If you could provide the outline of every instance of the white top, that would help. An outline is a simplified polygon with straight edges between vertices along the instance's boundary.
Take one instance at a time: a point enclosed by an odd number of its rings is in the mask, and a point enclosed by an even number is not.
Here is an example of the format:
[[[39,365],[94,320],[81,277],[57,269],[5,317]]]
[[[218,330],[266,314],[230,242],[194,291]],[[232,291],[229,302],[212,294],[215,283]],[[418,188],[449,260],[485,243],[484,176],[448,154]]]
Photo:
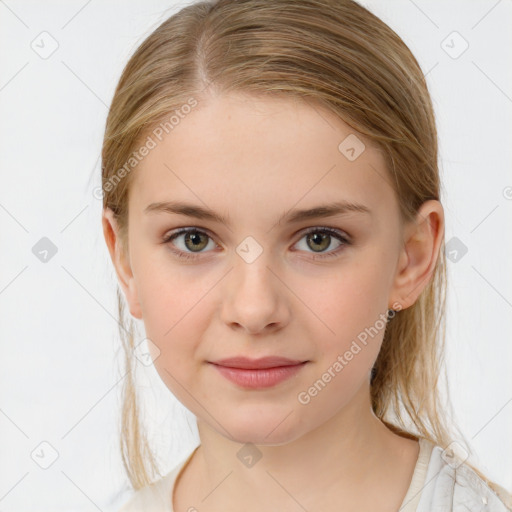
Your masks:
[[[410,485],[398,512],[512,512],[512,495],[501,486],[497,494],[468,466],[457,459],[457,454],[451,459],[443,455],[443,448],[436,446],[427,439],[419,438],[420,449]],[[167,474],[152,484],[136,491],[118,512],[173,512],[172,499],[175,482],[200,445],[199,445]]]

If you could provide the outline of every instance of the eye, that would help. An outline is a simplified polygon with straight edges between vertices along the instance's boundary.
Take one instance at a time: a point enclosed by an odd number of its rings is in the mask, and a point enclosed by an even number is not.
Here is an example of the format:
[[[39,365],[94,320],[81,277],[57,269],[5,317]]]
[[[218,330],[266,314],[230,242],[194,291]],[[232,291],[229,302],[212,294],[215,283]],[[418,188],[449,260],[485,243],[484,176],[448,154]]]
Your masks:
[[[350,239],[338,230],[326,227],[314,227],[307,230],[304,235],[306,243],[306,247],[313,248],[315,253],[323,253],[313,258],[314,259],[322,259],[337,256],[340,251],[343,250],[343,247],[351,244]],[[340,242],[336,249],[336,250],[324,253],[326,249],[332,245],[331,241],[333,237]]]
[[[163,243],[168,243],[173,241],[179,237],[184,236],[182,245],[185,249],[181,248],[179,250],[171,249],[179,258],[188,259],[194,259],[197,257],[185,252],[190,249],[192,253],[199,252],[208,245],[205,240],[209,239],[213,241],[209,235],[203,231],[193,228],[186,228],[170,234],[163,239]]]
[[[344,246],[351,245],[351,240],[340,231],[332,228],[324,227],[314,227],[307,230],[297,244],[305,238],[306,244],[306,253],[308,248],[313,248],[313,253],[319,254],[313,257],[314,260],[337,256]],[[183,236],[181,247],[175,248],[177,244],[171,244],[171,249],[178,258],[187,259],[196,259],[200,256],[196,256],[192,253],[201,253],[208,245],[208,240],[212,241],[214,247],[217,246],[209,234],[197,228],[184,228],[169,234],[163,238],[162,243],[166,244],[175,240]],[[331,240],[333,238],[337,239],[339,243],[338,247],[333,251],[322,253],[332,245]]]

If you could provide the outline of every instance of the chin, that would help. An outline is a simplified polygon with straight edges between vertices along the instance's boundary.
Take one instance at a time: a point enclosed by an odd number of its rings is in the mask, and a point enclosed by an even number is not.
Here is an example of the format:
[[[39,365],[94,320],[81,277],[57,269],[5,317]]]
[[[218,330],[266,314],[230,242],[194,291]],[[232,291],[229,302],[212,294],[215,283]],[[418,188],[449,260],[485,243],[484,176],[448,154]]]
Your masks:
[[[302,436],[304,432],[300,431],[295,421],[294,414],[289,411],[285,413],[265,415],[261,413],[254,414],[250,417],[245,416],[241,419],[235,418],[230,422],[222,422],[225,427],[231,434],[230,440],[243,444],[250,443],[263,446],[275,446],[287,444]],[[222,435],[226,435],[225,431],[221,431]]]

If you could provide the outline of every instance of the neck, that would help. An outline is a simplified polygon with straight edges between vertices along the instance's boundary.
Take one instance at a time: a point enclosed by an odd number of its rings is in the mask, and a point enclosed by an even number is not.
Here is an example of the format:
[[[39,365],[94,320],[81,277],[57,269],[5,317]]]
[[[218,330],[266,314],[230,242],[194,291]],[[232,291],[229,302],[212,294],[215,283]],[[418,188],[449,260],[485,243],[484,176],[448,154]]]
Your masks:
[[[406,449],[409,463],[404,470],[410,473],[417,457],[416,442],[399,437],[389,430],[374,414],[370,407],[369,386],[361,388],[349,404],[341,408],[316,429],[282,444],[249,443],[239,442],[226,437],[198,418],[198,429],[201,442],[195,466],[197,497],[207,499],[213,510],[227,506],[229,496],[230,509],[235,509],[237,504],[247,511],[246,503],[271,503],[274,509],[282,504],[284,511],[293,505],[292,497],[306,509],[319,509],[319,499],[335,496],[344,498],[345,503],[361,504],[361,497],[368,495],[368,489],[375,489],[380,481],[383,486],[389,482],[390,461],[405,460]],[[245,456],[240,460],[237,456],[240,449]],[[318,490],[318,496],[313,498],[312,488]],[[415,455],[411,458],[414,443]],[[405,480],[410,481],[406,473]]]

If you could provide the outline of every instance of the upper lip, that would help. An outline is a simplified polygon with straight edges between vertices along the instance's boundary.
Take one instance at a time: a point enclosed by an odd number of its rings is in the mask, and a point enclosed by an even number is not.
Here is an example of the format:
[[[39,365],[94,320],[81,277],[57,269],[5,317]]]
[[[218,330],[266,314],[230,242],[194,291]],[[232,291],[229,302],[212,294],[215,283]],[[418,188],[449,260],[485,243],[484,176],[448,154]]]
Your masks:
[[[295,360],[287,358],[274,356],[268,356],[257,359],[252,359],[244,357],[237,357],[227,358],[210,362],[217,365],[235,368],[250,369],[262,369],[283,366],[291,366],[300,364],[307,361]]]

